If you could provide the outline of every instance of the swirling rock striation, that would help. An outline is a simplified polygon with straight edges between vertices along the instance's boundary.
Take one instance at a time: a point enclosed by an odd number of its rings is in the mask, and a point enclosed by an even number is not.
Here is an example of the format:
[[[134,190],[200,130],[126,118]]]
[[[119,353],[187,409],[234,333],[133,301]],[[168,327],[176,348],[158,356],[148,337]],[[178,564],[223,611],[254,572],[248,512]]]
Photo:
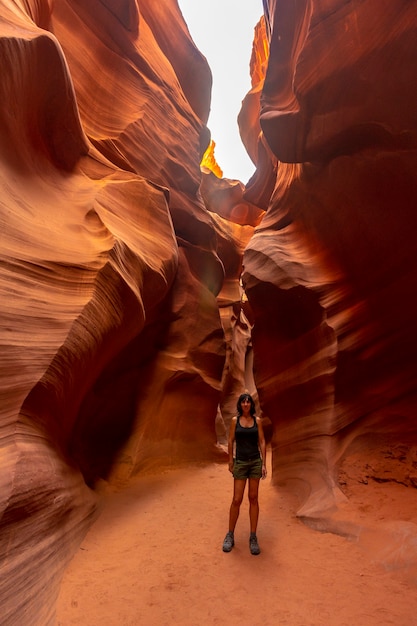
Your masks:
[[[0,4],[0,176],[2,345],[0,434],[2,445],[0,487],[2,584],[0,594],[3,624],[53,624],[55,601],[63,571],[96,513],[98,484],[104,479],[123,484],[134,474],[167,463],[213,458],[220,453],[215,440],[224,438],[238,392],[245,386],[259,396],[261,411],[272,421],[273,479],[297,485],[301,517],[321,517],[338,503],[337,467],[343,457],[378,439],[415,443],[416,272],[414,237],[416,186],[416,111],[415,70],[417,11],[413,2],[366,0],[356,4],[335,0],[264,0],[265,16],[256,27],[251,65],[252,85],[238,118],[243,142],[257,169],[246,186],[199,169],[210,138],[206,125],[210,104],[211,74],[206,62],[194,46],[175,0],[89,0],[3,0]]]
[[[332,509],[341,496],[336,483],[337,463],[352,447],[379,438],[416,443],[415,405],[416,401],[415,369],[416,339],[414,323],[417,312],[414,230],[416,222],[414,207],[417,195],[416,156],[417,119],[415,115],[416,95],[417,5],[394,0],[388,4],[370,0],[356,4],[335,0],[322,2],[306,1],[294,2],[266,2],[269,51],[266,69],[258,69],[259,111],[258,143],[267,143],[273,155],[269,171],[259,165],[254,181],[250,181],[245,192],[254,204],[264,202],[274,164],[278,166],[266,214],[245,251],[243,280],[255,318],[253,334],[255,377],[263,408],[274,423],[273,460],[274,480],[295,479],[301,499],[299,515],[314,516]]]
[[[2,347],[0,433],[2,444],[0,491],[2,580],[8,581],[0,590],[3,624],[53,624],[54,604],[62,573],[94,516],[97,498],[92,488],[102,479],[125,480],[138,470],[173,460],[209,457],[216,453],[215,419],[225,356],[224,337],[216,297],[223,283],[224,269],[217,252],[216,227],[199,194],[201,157],[209,141],[207,122],[211,77],[206,61],[194,47],[175,0],[155,4],[149,1],[25,2],[6,0],[0,3],[0,94],[0,200],[2,236],[0,280],[2,309],[1,338]]]

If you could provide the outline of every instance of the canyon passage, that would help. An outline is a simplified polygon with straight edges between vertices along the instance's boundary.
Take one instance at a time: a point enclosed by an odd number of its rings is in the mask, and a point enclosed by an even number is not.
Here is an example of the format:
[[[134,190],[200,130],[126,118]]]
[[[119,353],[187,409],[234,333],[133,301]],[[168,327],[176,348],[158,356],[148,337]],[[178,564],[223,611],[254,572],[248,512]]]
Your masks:
[[[0,197],[1,237],[0,504],[1,620],[3,625],[201,623],[283,624],[317,626],[412,624],[415,616],[417,443],[416,430],[416,188],[416,1],[265,0],[247,61],[252,82],[237,119],[243,144],[256,169],[248,182],[222,178],[208,125],[212,76],[206,59],[196,47],[176,0],[56,0],[0,0]],[[260,555],[254,559],[247,549],[245,499],[232,554],[220,551],[233,487],[227,468],[226,440],[237,397],[245,389],[253,395],[267,436],[269,475],[260,485]]]

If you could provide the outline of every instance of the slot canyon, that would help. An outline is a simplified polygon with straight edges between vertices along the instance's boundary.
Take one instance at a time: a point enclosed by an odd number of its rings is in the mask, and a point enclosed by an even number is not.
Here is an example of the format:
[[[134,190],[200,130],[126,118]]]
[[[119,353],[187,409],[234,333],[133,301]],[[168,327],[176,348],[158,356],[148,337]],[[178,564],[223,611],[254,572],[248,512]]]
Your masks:
[[[248,182],[222,177],[208,124],[212,83],[210,66],[195,44],[176,0],[0,0],[0,104],[1,325],[0,624],[9,626],[182,624],[186,626],[230,623],[248,626],[412,626],[416,624],[417,546],[417,254],[417,2],[413,0],[264,0],[247,60],[251,81],[236,123],[255,170]],[[116,502],[135,526],[157,534],[162,547],[176,510],[181,482],[202,518],[213,513],[215,532],[200,526],[207,545],[195,558],[195,577],[211,567],[214,588],[205,587],[206,608],[163,616],[141,593],[153,553],[139,550],[135,560],[137,618],[101,616],[95,622],[87,612],[72,621],[60,592],[74,557],[80,554],[87,573],[93,562],[94,530]],[[260,485],[262,554],[256,558],[221,554],[233,484],[227,470],[227,434],[240,392],[252,392],[268,443],[268,477]],[[286,579],[284,538],[270,563],[272,546],[285,531],[290,548],[310,549],[329,571],[328,589],[336,579],[348,589],[358,560],[357,598],[340,607],[330,593],[317,614],[300,609],[309,584],[298,572],[291,575],[306,587],[297,594],[288,582],[292,608],[274,600]],[[192,549],[198,533],[190,535],[171,562],[159,556],[169,595],[184,575],[180,552]],[[245,577],[241,595],[250,594],[250,579],[259,595],[231,614],[228,579]],[[125,535],[116,520],[100,531],[103,544]],[[379,610],[362,611],[365,591],[384,596]],[[346,558],[353,569],[332,577],[331,558]],[[310,560],[297,553],[287,559],[303,570]]]

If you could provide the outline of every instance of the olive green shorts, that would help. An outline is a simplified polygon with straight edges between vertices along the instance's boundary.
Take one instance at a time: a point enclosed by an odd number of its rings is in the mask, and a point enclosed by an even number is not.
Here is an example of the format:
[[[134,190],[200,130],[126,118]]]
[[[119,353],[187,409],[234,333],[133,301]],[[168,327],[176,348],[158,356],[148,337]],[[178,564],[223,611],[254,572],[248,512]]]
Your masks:
[[[262,475],[262,461],[260,457],[249,461],[242,461],[235,459],[233,467],[233,476],[235,479],[242,480],[249,478],[261,479]]]

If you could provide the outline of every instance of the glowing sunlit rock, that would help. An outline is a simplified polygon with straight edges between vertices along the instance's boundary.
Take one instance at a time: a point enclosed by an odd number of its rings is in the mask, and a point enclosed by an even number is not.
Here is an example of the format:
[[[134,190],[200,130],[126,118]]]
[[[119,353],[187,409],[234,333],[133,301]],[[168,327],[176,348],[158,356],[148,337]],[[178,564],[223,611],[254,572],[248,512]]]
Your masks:
[[[214,152],[215,152],[215,142],[211,141],[208,147],[203,156],[201,163],[201,168],[209,170],[219,178],[223,178],[223,172],[216,160]]]

